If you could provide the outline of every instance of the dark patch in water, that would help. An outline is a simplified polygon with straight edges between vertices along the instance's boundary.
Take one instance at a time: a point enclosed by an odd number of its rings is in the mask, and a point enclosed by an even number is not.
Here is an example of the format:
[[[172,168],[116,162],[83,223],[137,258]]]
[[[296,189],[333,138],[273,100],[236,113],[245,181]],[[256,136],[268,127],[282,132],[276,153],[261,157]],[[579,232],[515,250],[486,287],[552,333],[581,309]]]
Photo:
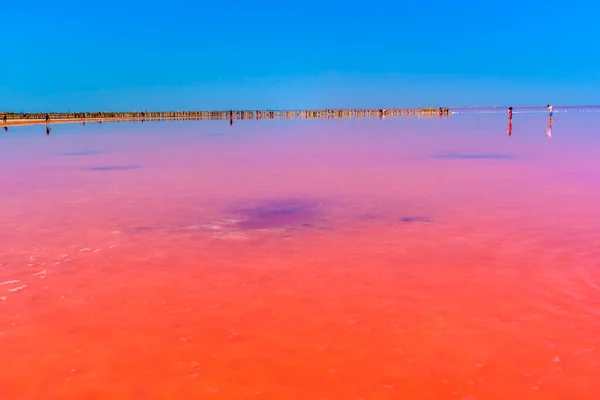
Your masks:
[[[141,167],[137,165],[124,165],[122,166],[106,166],[92,167],[86,168],[87,170],[94,171],[114,171],[131,170],[140,169]]]
[[[454,159],[514,159],[514,156],[506,154],[471,154],[449,153],[442,153],[431,156],[431,158]]]
[[[373,220],[378,219],[378,216],[374,215],[366,215],[362,217],[362,219],[367,220]]]
[[[246,229],[269,229],[292,225],[308,227],[314,226],[309,221],[314,220],[318,213],[320,203],[303,199],[278,199],[276,200],[269,200],[256,205],[242,208],[234,211],[234,212],[246,218],[237,224],[239,228]]]
[[[425,222],[431,222],[433,221],[429,218],[423,217],[404,217],[399,219],[400,222],[406,223]]]
[[[152,227],[140,226],[142,227],[134,227],[134,230],[137,231],[148,231],[155,230],[159,230],[162,228]]]
[[[58,154],[61,156],[78,156],[97,155],[106,154],[109,152],[105,151],[95,150],[89,150],[91,151],[71,152]]]

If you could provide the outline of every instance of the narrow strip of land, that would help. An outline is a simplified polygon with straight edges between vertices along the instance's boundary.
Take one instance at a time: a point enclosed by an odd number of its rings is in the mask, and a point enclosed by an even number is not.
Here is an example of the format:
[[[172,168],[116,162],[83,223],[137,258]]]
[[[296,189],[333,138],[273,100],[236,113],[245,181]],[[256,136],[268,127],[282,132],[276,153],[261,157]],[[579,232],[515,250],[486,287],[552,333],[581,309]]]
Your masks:
[[[0,125],[8,126],[21,125],[42,124],[47,122],[52,124],[61,123],[101,122],[120,121],[150,121],[173,120],[241,120],[279,119],[354,118],[363,118],[383,116],[389,117],[408,116],[425,116],[448,115],[450,112],[448,108],[395,108],[393,109],[330,109],[308,110],[280,110],[276,111],[266,110],[193,111],[159,112],[142,111],[138,112],[98,112],[64,113],[0,113]]]

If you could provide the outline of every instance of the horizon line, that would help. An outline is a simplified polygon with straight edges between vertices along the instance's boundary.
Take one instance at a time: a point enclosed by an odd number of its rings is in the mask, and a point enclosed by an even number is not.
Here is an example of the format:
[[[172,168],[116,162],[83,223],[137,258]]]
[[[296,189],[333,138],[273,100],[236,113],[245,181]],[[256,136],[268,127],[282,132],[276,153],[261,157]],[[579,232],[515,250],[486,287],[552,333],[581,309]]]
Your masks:
[[[439,107],[430,107],[375,107],[377,108],[367,107],[363,108],[359,107],[349,108],[313,108],[291,109],[252,108],[236,109],[215,109],[195,110],[191,109],[169,110],[155,110],[151,111],[145,109],[122,111],[103,111],[99,110],[87,111],[73,111],[69,110],[63,111],[39,111],[35,112],[15,111],[0,111],[0,114],[23,114],[27,115],[38,114],[61,114],[84,113],[113,113],[162,112],[227,112],[232,111],[237,112],[256,111],[279,112],[325,111],[341,111],[364,110],[428,110],[439,109]],[[534,109],[539,108],[543,109],[547,106],[541,105],[530,105],[510,106],[465,106],[441,107],[443,109],[458,110],[493,109],[501,109],[510,107],[522,109]],[[554,108],[600,108],[600,105],[555,105]]]

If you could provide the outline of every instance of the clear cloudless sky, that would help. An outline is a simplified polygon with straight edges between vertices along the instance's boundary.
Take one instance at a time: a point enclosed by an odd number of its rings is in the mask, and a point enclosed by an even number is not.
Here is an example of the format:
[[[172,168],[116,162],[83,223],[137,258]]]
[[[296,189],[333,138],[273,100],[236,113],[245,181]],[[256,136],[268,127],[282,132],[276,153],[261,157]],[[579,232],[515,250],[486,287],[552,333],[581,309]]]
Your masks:
[[[268,0],[246,1],[155,1],[104,0],[99,2],[64,0],[2,0],[0,8],[2,59],[0,63],[0,110],[14,111],[113,110],[262,109],[516,105],[600,105],[600,0],[488,2],[479,0],[445,1],[376,1],[306,0],[301,2]]]

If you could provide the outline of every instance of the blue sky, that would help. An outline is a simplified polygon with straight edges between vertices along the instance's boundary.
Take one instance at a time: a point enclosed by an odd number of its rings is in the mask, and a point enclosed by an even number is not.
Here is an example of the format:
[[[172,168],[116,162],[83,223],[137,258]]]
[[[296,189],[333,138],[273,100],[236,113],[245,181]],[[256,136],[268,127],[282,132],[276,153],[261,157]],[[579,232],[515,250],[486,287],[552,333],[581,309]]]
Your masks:
[[[147,1],[107,0],[96,2],[30,0],[26,2],[6,1],[1,10],[4,58],[0,65],[0,110],[23,111],[93,110],[273,109],[367,107],[396,107],[559,104],[570,105],[600,104],[600,37],[597,26],[600,15],[600,1],[558,1],[485,2],[470,0],[455,3],[444,1],[413,2],[394,1],[367,2],[306,0],[302,2],[273,1]]]

